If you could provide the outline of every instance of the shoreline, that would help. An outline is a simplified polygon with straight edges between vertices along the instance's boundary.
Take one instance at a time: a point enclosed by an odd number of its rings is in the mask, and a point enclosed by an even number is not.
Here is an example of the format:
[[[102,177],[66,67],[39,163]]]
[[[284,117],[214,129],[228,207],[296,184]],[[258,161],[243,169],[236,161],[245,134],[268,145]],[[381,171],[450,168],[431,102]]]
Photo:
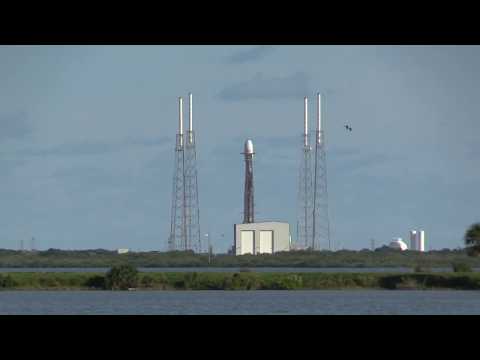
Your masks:
[[[176,291],[189,290],[226,290],[230,291],[243,290],[355,290],[480,290],[480,273],[471,272],[465,273],[440,272],[412,273],[384,272],[380,273],[350,272],[325,273],[319,272],[294,272],[288,273],[256,272],[138,272],[137,285],[133,291],[151,290],[155,291],[162,290]],[[105,285],[105,273],[59,272],[12,272],[4,273],[0,272],[0,291],[11,290],[70,291],[101,291],[108,290]]]

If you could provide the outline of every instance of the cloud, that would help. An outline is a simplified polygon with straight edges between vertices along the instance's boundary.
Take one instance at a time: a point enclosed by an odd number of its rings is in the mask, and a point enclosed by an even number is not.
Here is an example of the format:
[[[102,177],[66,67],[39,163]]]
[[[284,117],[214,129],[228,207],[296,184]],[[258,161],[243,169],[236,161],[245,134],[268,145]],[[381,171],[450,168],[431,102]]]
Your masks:
[[[274,77],[268,78],[259,73],[253,79],[243,82],[231,85],[225,88],[220,92],[219,97],[226,101],[233,101],[257,99],[258,100],[276,100],[290,98],[297,98],[305,96],[309,91],[308,78],[306,74],[301,72],[298,72],[286,77]]]
[[[253,48],[245,50],[239,51],[227,58],[227,63],[234,64],[239,64],[258,60],[264,57],[270,53],[274,50],[274,46],[268,46],[262,45],[264,46],[257,46]]]
[[[74,143],[68,143],[44,149],[35,150],[29,149],[20,151],[20,155],[31,156],[71,156],[94,155],[100,155],[114,152],[133,147],[146,147],[159,146],[167,144],[171,141],[169,138],[164,137],[162,138],[128,138],[114,142],[108,142],[86,141]]]
[[[19,112],[17,113],[0,115],[0,141],[11,139],[20,139],[25,137],[29,135],[32,131],[31,127],[28,120],[27,114],[23,112]]]

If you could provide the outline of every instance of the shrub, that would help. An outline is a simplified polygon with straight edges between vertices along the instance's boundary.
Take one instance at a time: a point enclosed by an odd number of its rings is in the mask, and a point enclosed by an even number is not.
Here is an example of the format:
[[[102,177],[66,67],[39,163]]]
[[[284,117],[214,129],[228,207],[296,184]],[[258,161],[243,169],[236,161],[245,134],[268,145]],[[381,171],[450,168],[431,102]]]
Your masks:
[[[457,263],[453,263],[452,266],[454,272],[459,273],[471,272],[473,271],[470,265],[466,263],[462,263],[458,262]]]
[[[401,290],[415,290],[421,288],[422,288],[422,286],[417,280],[417,279],[409,277],[403,277],[400,282],[398,282],[395,286],[396,289]]]
[[[47,288],[56,288],[60,286],[60,284],[56,278],[54,277],[49,276],[49,274],[41,274],[43,275],[38,278],[38,285],[39,283],[40,287]]]
[[[105,289],[106,285],[105,276],[97,275],[96,275],[89,277],[85,282],[85,286],[90,288],[101,289]]]
[[[431,269],[423,265],[417,264],[416,266],[415,264],[414,271],[416,273],[421,273],[430,272],[431,270]]]
[[[141,280],[141,283],[142,287],[146,288],[150,288],[153,287],[154,283],[154,281],[153,277],[149,275],[145,275]]]
[[[0,274],[0,288],[12,288],[16,286],[17,284],[15,280],[9,275],[5,276]]]
[[[174,281],[173,285],[175,289],[185,289],[186,287],[186,285],[185,280],[182,279]]]
[[[121,264],[123,265],[114,266],[108,271],[105,277],[105,288],[112,290],[125,290],[137,287],[138,281],[138,270],[131,265],[127,264]]]
[[[302,278],[301,276],[294,274],[291,275],[283,276],[279,279],[278,280],[274,280],[271,285],[271,289],[278,290],[291,290],[301,288],[303,283]]]

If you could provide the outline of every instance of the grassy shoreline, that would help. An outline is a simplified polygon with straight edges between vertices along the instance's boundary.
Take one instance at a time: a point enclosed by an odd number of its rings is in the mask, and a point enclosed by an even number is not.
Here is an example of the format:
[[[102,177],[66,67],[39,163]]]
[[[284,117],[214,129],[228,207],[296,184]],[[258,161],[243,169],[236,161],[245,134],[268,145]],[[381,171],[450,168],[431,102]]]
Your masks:
[[[395,290],[418,289],[480,290],[480,273],[333,273],[259,273],[237,272],[233,273],[191,272],[149,273],[141,271],[138,275],[138,290],[322,290],[345,289],[384,289]],[[22,272],[0,273],[0,291],[5,290],[105,290],[105,273],[60,273]]]

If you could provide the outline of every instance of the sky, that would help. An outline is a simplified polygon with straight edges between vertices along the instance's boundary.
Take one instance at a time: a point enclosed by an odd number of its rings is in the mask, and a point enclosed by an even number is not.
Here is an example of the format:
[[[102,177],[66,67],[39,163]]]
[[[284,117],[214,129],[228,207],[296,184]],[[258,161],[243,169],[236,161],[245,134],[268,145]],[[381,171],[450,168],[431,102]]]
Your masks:
[[[166,250],[169,233],[175,135],[177,131],[177,98],[193,92],[194,126],[196,130],[201,231],[209,234],[215,252],[225,252],[233,243],[233,224],[242,222],[244,167],[242,153],[245,138],[253,139],[256,155],[254,162],[256,220],[289,221],[294,241],[296,232],[297,186],[302,143],[303,97],[308,96],[313,107],[316,92],[322,92],[324,99],[331,236],[336,248],[361,249],[370,247],[370,238],[379,246],[398,236],[408,240],[409,229],[425,229],[427,249],[456,248],[463,245],[463,235],[469,224],[479,221],[480,145],[480,46],[104,46],[0,46],[0,248],[18,249],[23,239],[26,246],[34,236],[36,248]],[[346,131],[344,125],[349,124],[354,131]]]

